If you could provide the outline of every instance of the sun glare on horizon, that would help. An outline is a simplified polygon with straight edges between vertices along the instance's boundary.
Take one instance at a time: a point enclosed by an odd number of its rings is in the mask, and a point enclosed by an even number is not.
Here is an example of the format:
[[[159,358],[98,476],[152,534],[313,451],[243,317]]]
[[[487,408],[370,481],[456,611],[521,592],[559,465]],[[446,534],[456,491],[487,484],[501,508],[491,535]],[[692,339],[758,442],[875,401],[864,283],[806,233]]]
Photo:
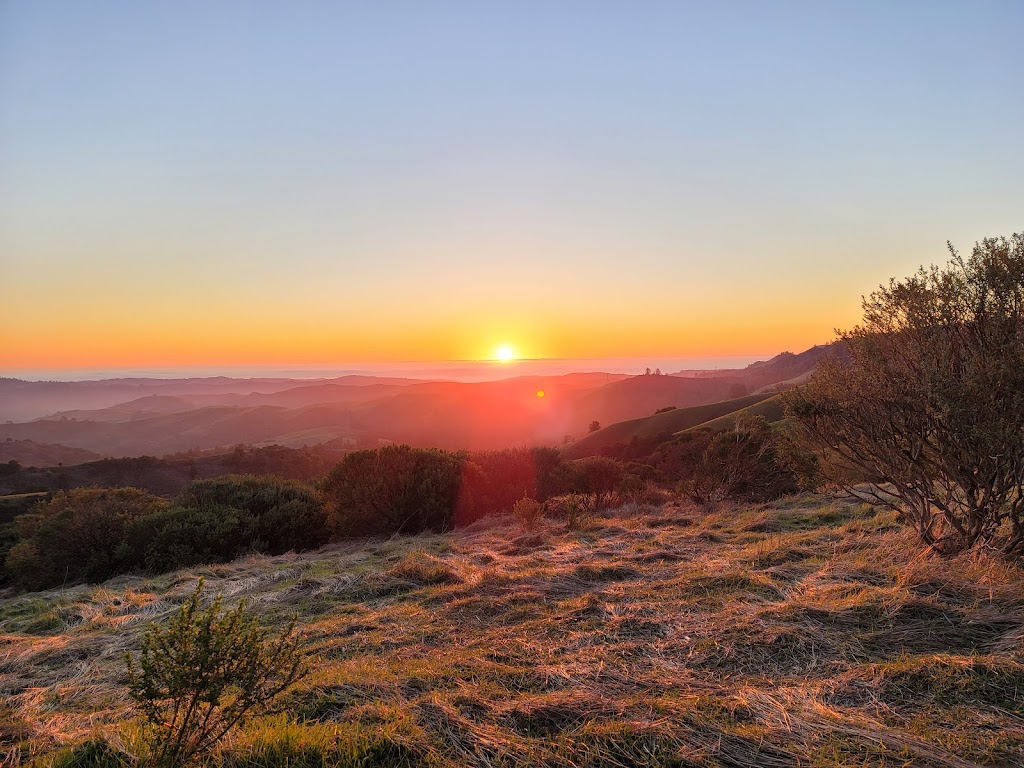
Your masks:
[[[494,354],[494,359],[500,362],[511,362],[519,358],[517,357],[516,351],[511,345],[504,344],[497,347]]]

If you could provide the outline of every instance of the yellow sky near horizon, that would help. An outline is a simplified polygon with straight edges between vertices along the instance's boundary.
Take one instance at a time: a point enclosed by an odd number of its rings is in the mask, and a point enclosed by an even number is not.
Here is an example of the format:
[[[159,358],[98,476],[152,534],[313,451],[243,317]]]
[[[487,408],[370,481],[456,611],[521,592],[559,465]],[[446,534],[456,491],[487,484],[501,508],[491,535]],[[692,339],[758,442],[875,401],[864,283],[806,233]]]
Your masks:
[[[946,4],[923,13],[915,4],[773,4],[654,3],[641,14],[627,4],[407,4],[399,14],[385,4],[184,3],[165,6],[117,1],[101,4],[0,3],[0,372],[489,359],[503,343],[525,358],[568,359],[766,356],[828,342],[860,317],[860,297],[890,278],[909,276],[919,265],[946,262],[946,240],[967,252],[976,240],[1021,230],[1024,109],[1021,93],[1021,4]]]

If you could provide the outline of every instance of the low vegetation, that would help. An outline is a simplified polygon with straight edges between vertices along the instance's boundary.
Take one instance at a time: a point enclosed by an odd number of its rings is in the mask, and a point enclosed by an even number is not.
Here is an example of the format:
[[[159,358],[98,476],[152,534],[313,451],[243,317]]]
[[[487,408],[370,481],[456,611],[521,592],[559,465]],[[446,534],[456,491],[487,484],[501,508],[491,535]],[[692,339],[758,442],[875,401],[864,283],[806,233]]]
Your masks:
[[[142,639],[138,660],[127,654],[129,692],[146,722],[146,737],[149,749],[145,761],[156,768],[175,768],[202,758],[226,736],[252,716],[266,711],[280,695],[308,673],[294,630],[294,621],[286,626],[280,635],[273,638],[247,610],[244,600],[233,610],[223,611],[219,595],[203,610],[203,582],[201,578],[194,592],[164,626],[151,624]]]
[[[1015,565],[969,553],[946,559],[923,554],[895,514],[850,500],[805,495],[763,504],[625,506],[596,516],[576,532],[547,517],[528,538],[511,516],[494,516],[450,533],[341,542],[306,553],[260,556],[151,577],[133,576],[0,600],[3,759],[11,766],[136,766],[148,753],[145,725],[125,676],[123,653],[137,655],[151,627],[169,627],[204,578],[207,594],[223,593],[225,611],[245,600],[278,633],[298,614],[296,632],[316,671],[284,695],[281,713],[262,715],[224,739],[205,758],[209,766],[721,766],[759,768],[777,766],[1019,766],[1024,760],[1024,605],[1024,573]]]

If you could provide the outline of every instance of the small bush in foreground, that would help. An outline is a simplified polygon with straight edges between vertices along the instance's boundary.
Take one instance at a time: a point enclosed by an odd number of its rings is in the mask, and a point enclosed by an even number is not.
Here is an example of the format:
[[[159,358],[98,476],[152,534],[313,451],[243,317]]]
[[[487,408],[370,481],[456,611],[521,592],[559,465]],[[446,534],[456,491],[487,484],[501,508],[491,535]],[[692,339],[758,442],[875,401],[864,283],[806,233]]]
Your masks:
[[[515,503],[512,511],[515,518],[525,531],[531,531],[535,529],[539,523],[543,515],[543,506],[536,500],[525,496]]]
[[[256,618],[247,613],[244,601],[234,610],[224,611],[219,595],[205,611],[200,609],[203,581],[165,627],[151,626],[143,639],[138,662],[127,656],[130,695],[141,709],[148,724],[153,764],[163,767],[179,766],[209,751],[220,739],[250,716],[267,710],[278,696],[307,673],[294,632],[294,622],[275,638],[260,626]]]

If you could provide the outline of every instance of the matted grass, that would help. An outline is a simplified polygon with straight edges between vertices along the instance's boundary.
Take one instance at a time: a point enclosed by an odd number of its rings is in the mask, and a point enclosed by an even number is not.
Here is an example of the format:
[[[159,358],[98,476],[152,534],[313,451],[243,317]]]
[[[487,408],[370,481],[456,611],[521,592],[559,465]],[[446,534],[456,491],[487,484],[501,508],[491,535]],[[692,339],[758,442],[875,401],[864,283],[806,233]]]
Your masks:
[[[556,523],[544,524],[526,547],[511,519],[493,519],[452,534],[351,542],[300,555],[254,558],[151,578],[124,577],[101,584],[0,599],[0,764],[81,765],[71,753],[109,756],[86,740],[100,735],[129,756],[141,752],[139,731],[127,699],[122,654],[135,649],[148,622],[165,620],[201,577],[231,605],[245,597],[268,623],[282,623],[295,612],[316,671],[287,697],[283,713],[263,718],[225,742],[211,760],[218,766],[738,766],[1024,766],[1024,572],[1015,566],[970,554],[948,561],[926,555],[893,518],[848,502],[803,496],[751,508],[718,507],[709,511],[678,504],[611,514],[572,534]]]

